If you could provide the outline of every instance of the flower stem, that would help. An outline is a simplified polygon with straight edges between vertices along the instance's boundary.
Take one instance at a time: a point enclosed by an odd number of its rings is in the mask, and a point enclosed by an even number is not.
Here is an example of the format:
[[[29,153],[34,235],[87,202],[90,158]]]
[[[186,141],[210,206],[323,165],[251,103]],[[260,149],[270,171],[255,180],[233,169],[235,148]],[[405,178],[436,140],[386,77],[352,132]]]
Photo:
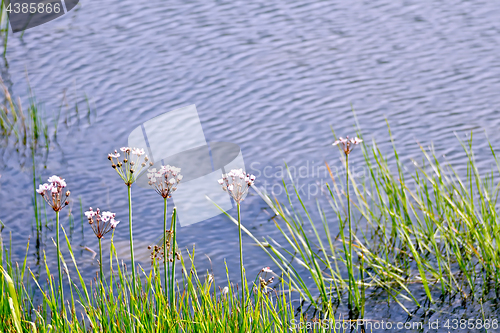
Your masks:
[[[347,207],[348,220],[349,238],[348,266],[349,280],[349,305],[351,308],[351,312],[356,310],[352,308],[357,294],[354,289],[355,288],[354,273],[353,269],[352,252],[352,230],[351,221],[350,206],[349,183],[349,173],[348,164],[349,166],[348,159],[349,155],[346,153],[346,185]],[[357,303],[356,308],[357,310]]]
[[[98,238],[99,246],[99,253],[100,257],[99,261],[100,271],[100,278],[102,289],[104,285],[103,282],[103,270],[102,266],[103,264],[102,257],[102,253],[101,238]]]
[[[164,214],[163,241],[163,245],[164,261],[164,278],[165,294],[168,295],[168,289],[169,283],[168,285],[170,271],[167,269],[168,263],[167,265],[168,257],[168,250],[166,245],[167,241],[167,198],[164,198]]]
[[[173,211],[171,224],[172,232],[172,243],[171,245],[173,249],[172,251],[173,255],[173,259],[171,272],[170,287],[170,298],[171,296],[170,303],[173,310],[175,306],[175,275],[176,253],[176,248],[177,250],[176,243],[176,208],[174,207]]]
[[[128,185],[128,197],[129,219],[129,225],[130,247],[131,258],[132,276],[132,284],[133,294],[135,298],[136,292],[136,286],[135,265],[134,258],[133,243],[132,222],[132,210],[131,189],[131,185]]]
[[[103,270],[102,266],[103,264],[102,257],[102,253],[101,238],[98,238],[99,246],[99,256],[100,276],[100,288],[99,288],[101,292],[101,307],[102,315],[101,322],[104,328],[105,322],[105,308],[104,304],[105,296],[103,278]]]
[[[63,314],[63,316],[65,311],[64,306],[64,302],[63,283],[62,276],[60,252],[60,242],[59,231],[60,227],[59,220],[59,211],[56,211],[56,236],[57,256],[59,281],[59,285],[61,300],[61,310]]]
[[[243,262],[242,243],[241,222],[241,218],[240,203],[237,203],[238,221],[239,242],[240,265],[241,284],[242,292],[242,301],[243,305],[245,304],[244,281],[244,269]]]

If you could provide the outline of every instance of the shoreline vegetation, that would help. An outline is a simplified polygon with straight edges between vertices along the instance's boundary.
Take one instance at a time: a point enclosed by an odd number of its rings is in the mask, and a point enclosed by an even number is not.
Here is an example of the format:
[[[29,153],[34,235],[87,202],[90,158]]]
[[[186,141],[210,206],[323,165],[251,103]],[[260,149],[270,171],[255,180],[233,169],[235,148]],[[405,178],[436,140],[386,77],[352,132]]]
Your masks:
[[[347,332],[342,323],[363,321],[371,295],[382,292],[388,304],[397,304],[411,319],[416,310],[457,299],[463,304],[481,304],[486,294],[500,294],[500,228],[497,210],[500,185],[495,179],[500,167],[494,148],[490,144],[491,158],[497,169],[485,174],[479,172],[472,146],[472,134],[468,141],[459,141],[466,158],[466,171],[463,177],[449,164],[440,161],[434,151],[421,147],[422,161],[415,161],[412,172],[403,168],[389,127],[389,135],[394,147],[392,157],[385,156],[375,141],[367,143],[358,131],[356,139],[340,138],[335,142],[340,148],[340,157],[347,169],[343,178],[335,176],[327,163],[331,178],[327,185],[327,205],[306,203],[295,186],[291,174],[282,182],[288,200],[284,202],[258,190],[258,179],[240,169],[232,170],[218,181],[237,203],[237,218],[223,212],[239,230],[240,282],[230,281],[228,268],[224,278],[216,277],[209,272],[198,272],[194,264],[195,249],[179,249],[175,234],[176,210],[167,216],[167,200],[181,181],[181,170],[172,166],[152,170],[142,149],[126,147],[107,156],[127,187],[129,211],[114,213],[89,209],[82,220],[86,232],[93,231],[99,240],[99,267],[93,280],[84,280],[65,229],[59,225],[59,211],[68,205],[71,185],[55,175],[38,187],[35,160],[38,134],[48,140],[48,131],[35,108],[30,111],[27,124],[5,88],[7,107],[0,108],[1,131],[4,138],[13,136],[28,146],[33,162],[33,189],[37,232],[43,228],[36,199],[42,196],[56,215],[57,238],[54,242],[57,257],[49,257],[43,252],[40,262],[41,272],[34,272],[28,261],[29,242],[23,262],[14,261],[4,233],[0,233],[0,330],[4,332],[232,332]],[[161,242],[151,247],[151,263],[134,263],[133,240],[130,236],[130,266],[118,257],[113,238],[115,232],[132,232],[131,191],[136,175],[147,169],[149,182],[163,198],[163,236]],[[281,239],[257,239],[247,227],[239,207],[248,191],[255,191],[275,213],[272,219]],[[274,264],[254,273],[243,268],[242,232],[265,252]],[[351,154],[362,154],[370,175],[362,179],[353,177],[349,157],[354,146],[360,146]],[[100,239],[110,233],[110,249],[102,249]],[[52,272],[48,263],[58,260],[58,272]],[[109,266],[103,264],[102,255],[109,257]],[[371,331],[362,324],[355,331]],[[483,311],[477,315],[487,321]],[[342,318],[342,308],[349,309]]]

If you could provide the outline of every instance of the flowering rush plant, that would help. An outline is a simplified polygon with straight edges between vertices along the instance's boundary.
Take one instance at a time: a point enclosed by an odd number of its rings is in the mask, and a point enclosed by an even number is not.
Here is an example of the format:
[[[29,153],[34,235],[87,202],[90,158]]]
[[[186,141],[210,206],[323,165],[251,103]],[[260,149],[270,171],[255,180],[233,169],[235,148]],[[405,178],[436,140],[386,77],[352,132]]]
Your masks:
[[[123,158],[124,159],[120,160],[121,154],[116,150],[112,153],[108,154],[108,158],[111,162],[113,167],[117,172],[127,186],[131,186],[135,180],[135,174],[139,174],[146,165],[149,159],[145,153],[144,149],[127,147],[123,147],[119,149],[123,154]],[[145,155],[142,160],[141,156]]]
[[[46,183],[40,185],[36,192],[39,193],[52,208],[55,212],[59,212],[63,208],[69,204],[68,198],[70,195],[70,190],[63,193],[63,189],[67,186],[65,180],[55,175],[49,177]]]
[[[92,228],[97,238],[100,239],[107,233],[113,229],[115,229],[119,222],[115,220],[116,214],[111,212],[107,211],[101,213],[100,209],[98,208],[94,212],[91,206],[88,211],[84,213],[88,220],[88,221]]]
[[[165,165],[167,166],[163,166],[158,170],[155,168],[149,169],[147,174],[148,180],[149,178],[148,184],[154,188],[158,194],[165,198],[170,198],[171,194],[176,190],[178,185],[183,177],[180,173],[181,169],[170,165]]]
[[[274,279],[274,276],[268,279],[267,278],[268,273],[273,275],[273,271],[269,268],[271,267],[264,267],[259,273],[259,282],[260,288],[264,290],[265,291],[269,288],[268,285],[272,283]],[[264,275],[263,277],[261,276]]]
[[[332,145],[336,146],[340,144],[341,147],[345,154],[345,155],[349,155],[356,145],[357,145],[364,141],[362,140],[357,137],[353,138],[349,138],[349,136],[346,136],[346,138],[339,137],[339,139],[335,141]]]
[[[233,199],[239,204],[243,200],[245,195],[248,191],[249,187],[254,184],[255,176],[249,174],[245,174],[242,169],[232,169],[228,174],[222,174],[222,178],[218,180],[219,184],[221,185],[223,190],[228,192]]]

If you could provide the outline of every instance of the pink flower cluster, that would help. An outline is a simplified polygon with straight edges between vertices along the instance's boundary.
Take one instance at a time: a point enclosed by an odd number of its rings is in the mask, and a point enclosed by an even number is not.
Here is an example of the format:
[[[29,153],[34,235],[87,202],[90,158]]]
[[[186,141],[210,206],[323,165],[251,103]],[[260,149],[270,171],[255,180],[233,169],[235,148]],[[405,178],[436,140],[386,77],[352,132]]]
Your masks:
[[[97,238],[101,238],[107,233],[113,229],[118,225],[119,221],[116,221],[115,218],[116,214],[108,211],[102,212],[102,214],[98,207],[95,212],[90,206],[89,211],[85,212],[85,215],[88,219],[88,221],[92,228]]]
[[[39,187],[36,191],[40,194],[53,209],[56,213],[69,204],[67,199],[70,194],[70,190],[63,193],[63,189],[67,186],[65,180],[55,175],[49,177],[46,183],[39,185]]]
[[[174,166],[167,165],[163,166],[158,170],[154,168],[148,170],[147,176],[149,180],[148,183],[151,186],[155,188],[156,192],[164,198],[169,198],[176,189],[183,177],[180,173],[181,169]]]
[[[254,175],[246,174],[244,173],[243,169],[233,169],[226,174],[222,174],[222,178],[218,180],[219,184],[221,185],[223,190],[228,192],[235,201],[239,204],[243,199],[248,190],[248,188],[254,184],[255,177]]]
[[[357,137],[353,138],[349,138],[347,135],[345,139],[341,137],[332,144],[333,145],[335,146],[340,144],[345,154],[348,155],[354,149],[355,145],[357,145],[364,141],[362,140]]]
[[[117,172],[127,186],[130,186],[136,179],[134,174],[140,174],[140,172],[149,160],[146,155],[142,160],[141,156],[145,155],[145,150],[140,148],[125,147],[121,147],[120,150],[124,155],[122,160],[120,160],[121,154],[116,150],[112,153],[108,154],[108,158],[111,162],[113,167]]]

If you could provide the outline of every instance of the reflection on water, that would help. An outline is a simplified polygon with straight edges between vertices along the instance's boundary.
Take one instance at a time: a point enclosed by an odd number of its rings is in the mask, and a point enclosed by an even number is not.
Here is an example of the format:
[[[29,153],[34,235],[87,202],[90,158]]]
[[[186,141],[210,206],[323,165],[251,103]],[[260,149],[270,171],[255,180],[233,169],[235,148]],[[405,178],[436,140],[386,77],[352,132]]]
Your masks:
[[[291,165],[298,167],[314,162],[321,164],[326,160],[333,166],[340,166],[337,153],[331,147],[332,137],[330,125],[341,135],[353,133],[355,122],[350,111],[352,103],[367,141],[373,137],[389,150],[385,116],[389,119],[400,152],[406,160],[419,156],[416,140],[425,145],[434,142],[436,149],[459,167],[463,160],[455,135],[474,130],[479,138],[484,130],[495,147],[500,138],[499,126],[500,38],[500,2],[490,1],[328,1],[169,1],[123,1],[93,2],[84,0],[70,13],[37,29],[29,29],[23,36],[10,39],[6,57],[9,67],[3,69],[4,80],[10,80],[14,94],[27,95],[26,70],[39,100],[43,102],[48,125],[58,124],[58,139],[51,144],[47,167],[38,164],[38,176],[43,179],[56,173],[65,178],[75,198],[80,197],[84,208],[95,206],[118,213],[117,219],[126,220],[126,190],[106,161],[106,153],[127,144],[128,134],[142,123],[169,110],[196,103],[207,141],[233,142],[241,147],[246,162],[275,167],[285,160]],[[7,159],[2,170],[0,198],[3,222],[13,235],[13,250],[21,258],[28,236],[33,236],[32,176],[29,170]],[[225,276],[224,259],[235,273],[237,262],[237,230],[231,222],[220,216],[207,221],[178,229],[181,246],[197,245],[197,252],[211,256],[215,275]],[[153,191],[135,186],[133,193],[137,253],[156,240],[162,221],[162,203],[157,200]],[[259,236],[276,234],[259,196],[251,195],[243,206],[244,224]],[[87,231],[80,231],[79,204],[77,200],[72,203],[75,223],[73,240],[82,247],[79,259],[92,275],[97,267],[86,247],[95,249],[97,244]],[[82,114],[79,118],[56,116],[62,105],[74,107],[74,103],[62,102],[65,95],[86,106],[85,93],[96,112],[95,121],[89,123]],[[256,272],[272,263],[246,239],[244,249],[247,273]],[[128,235],[124,223],[114,232],[117,243],[126,242]],[[477,140],[476,156],[488,149],[486,141]],[[200,269],[210,269],[209,262],[199,255]],[[54,230],[47,228],[43,241],[48,245]],[[55,258],[53,248],[46,245],[47,258]],[[70,220],[66,215],[61,221],[68,229]],[[354,154],[353,165],[361,160],[361,154]],[[123,258],[127,257],[127,246],[123,244]],[[277,180],[261,177],[270,184]]]

